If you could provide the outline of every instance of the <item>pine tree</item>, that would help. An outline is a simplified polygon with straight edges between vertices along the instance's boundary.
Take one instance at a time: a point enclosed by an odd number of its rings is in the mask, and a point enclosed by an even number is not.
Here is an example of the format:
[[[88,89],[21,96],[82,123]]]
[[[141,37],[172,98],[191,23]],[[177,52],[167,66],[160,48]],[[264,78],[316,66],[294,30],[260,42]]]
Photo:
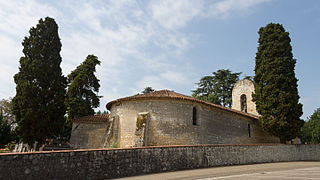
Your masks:
[[[272,134],[279,137],[281,142],[283,143],[288,140],[290,140],[298,136],[300,128],[303,124],[303,121],[299,119],[302,114],[302,104],[299,103],[299,97],[297,87],[297,81],[294,70],[296,61],[293,57],[290,37],[281,24],[275,24],[271,23],[264,27],[260,28],[259,33],[259,46],[256,55],[256,61],[254,81],[255,83],[255,92],[253,95],[253,99],[256,103],[256,107],[258,112],[261,116],[259,120],[263,128]]]
[[[227,107],[231,107],[232,103],[232,90],[235,83],[239,80],[239,75],[242,73],[233,73],[228,69],[221,69],[216,72],[213,72],[213,76],[205,76],[201,78],[199,83],[197,83],[199,87],[195,90],[191,92],[193,92],[192,96],[201,100],[207,101],[216,104]]]
[[[100,102],[99,98],[101,97],[97,95],[99,91],[100,86],[99,81],[95,75],[96,69],[96,65],[100,65],[100,62],[96,56],[92,55],[88,55],[84,62],[83,62],[73,71],[68,75],[68,82],[69,86],[68,86],[66,103],[69,121],[75,118],[83,116],[92,115],[94,114],[94,108],[98,107]]]
[[[24,56],[20,57],[20,63],[19,72],[13,77],[16,84],[16,94],[12,101],[13,107],[13,113],[16,117],[16,120],[18,124],[17,130],[18,134],[23,141],[29,143],[36,141],[43,143],[46,138],[51,138],[57,135],[64,123],[64,117],[66,110],[64,103],[66,83],[66,79],[62,74],[60,66],[62,60],[60,55],[61,45],[60,39],[58,33],[58,26],[53,18],[46,17],[44,20],[40,19],[36,27],[32,27],[29,32],[29,37],[25,37],[22,43]]]

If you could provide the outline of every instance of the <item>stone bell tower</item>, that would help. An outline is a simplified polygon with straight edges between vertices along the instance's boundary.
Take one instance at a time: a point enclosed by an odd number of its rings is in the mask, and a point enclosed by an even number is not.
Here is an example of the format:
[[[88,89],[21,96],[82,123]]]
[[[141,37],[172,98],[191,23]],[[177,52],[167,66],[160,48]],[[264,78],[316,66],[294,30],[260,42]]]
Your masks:
[[[252,93],[254,92],[255,88],[254,84],[251,80],[247,79],[245,79],[238,81],[234,86],[232,92],[232,109],[238,110],[244,112],[256,115],[260,116],[256,110],[256,105],[252,100]]]

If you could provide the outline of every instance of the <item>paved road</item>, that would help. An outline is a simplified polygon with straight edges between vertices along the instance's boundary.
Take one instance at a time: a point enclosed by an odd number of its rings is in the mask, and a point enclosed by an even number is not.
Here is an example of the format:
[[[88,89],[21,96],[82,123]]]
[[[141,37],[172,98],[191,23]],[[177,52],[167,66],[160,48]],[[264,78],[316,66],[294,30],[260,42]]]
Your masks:
[[[124,178],[121,179],[126,180],[170,180],[168,179],[175,180],[217,180],[215,179],[224,180],[229,180],[233,179],[242,180],[264,180],[268,179],[269,180],[273,179],[282,180],[308,180],[306,179],[315,180],[320,180],[320,162],[284,162],[282,163],[270,163],[264,164],[246,165],[210,168],[180,171],[154,174]]]

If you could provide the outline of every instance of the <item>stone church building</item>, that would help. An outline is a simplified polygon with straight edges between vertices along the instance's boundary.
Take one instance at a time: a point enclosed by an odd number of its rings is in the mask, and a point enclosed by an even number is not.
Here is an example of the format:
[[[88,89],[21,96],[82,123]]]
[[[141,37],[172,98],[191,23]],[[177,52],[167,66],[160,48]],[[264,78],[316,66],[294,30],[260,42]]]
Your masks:
[[[232,96],[232,108],[228,108],[203,101],[168,90],[163,90],[145,94],[141,94],[122,98],[109,102],[106,106],[110,113],[106,114],[83,117],[73,121],[72,133],[70,141],[72,146],[76,148],[92,148],[125,147],[154,146],[161,145],[184,145],[207,144],[241,144],[264,143],[279,143],[279,138],[270,135],[261,128],[258,121],[258,114],[251,96],[254,89],[254,84],[249,80],[245,79],[236,83],[233,89]]]

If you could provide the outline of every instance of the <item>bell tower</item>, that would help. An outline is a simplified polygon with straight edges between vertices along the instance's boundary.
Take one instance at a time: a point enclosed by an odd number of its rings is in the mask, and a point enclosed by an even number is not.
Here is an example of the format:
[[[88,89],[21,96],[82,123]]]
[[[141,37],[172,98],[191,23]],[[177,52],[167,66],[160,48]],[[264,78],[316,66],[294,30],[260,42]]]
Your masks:
[[[255,86],[254,88],[254,83],[250,80],[248,79],[244,79],[239,81],[234,85],[232,92],[232,109],[238,110],[243,112],[252,114],[260,116],[256,110],[256,106],[255,104],[252,100],[252,93],[254,92]]]

